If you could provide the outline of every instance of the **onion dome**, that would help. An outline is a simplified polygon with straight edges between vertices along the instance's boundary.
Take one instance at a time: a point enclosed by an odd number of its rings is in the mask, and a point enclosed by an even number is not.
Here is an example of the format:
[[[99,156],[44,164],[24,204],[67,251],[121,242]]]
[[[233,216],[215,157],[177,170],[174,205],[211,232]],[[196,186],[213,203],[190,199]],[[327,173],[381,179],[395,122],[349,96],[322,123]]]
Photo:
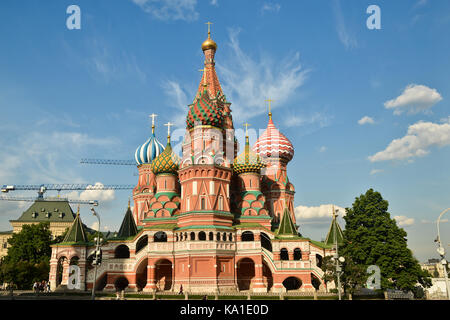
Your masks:
[[[154,130],[155,127],[153,122],[152,127],[152,134],[148,140],[143,144],[137,148],[135,154],[135,158],[137,165],[150,164],[155,158],[161,154],[164,149],[164,147],[156,138]]]
[[[196,124],[205,125],[210,125],[218,128],[222,127],[224,121],[223,104],[221,100],[215,99],[214,100],[210,99],[208,92],[205,85],[205,90],[197,96],[196,100],[190,106],[186,121],[187,127],[189,129],[193,128]]]
[[[293,158],[294,154],[294,148],[292,144],[289,139],[278,130],[275,126],[272,120],[271,113],[269,113],[269,121],[266,129],[263,133],[258,139],[253,147],[253,151],[254,151],[259,155],[264,158],[265,157],[280,158],[288,162]]]
[[[165,173],[176,174],[179,168],[180,158],[173,151],[170,142],[170,126],[173,125],[169,122],[167,125],[169,134],[168,135],[168,139],[167,144],[163,152],[153,160],[151,168],[155,175]]]
[[[266,165],[262,161],[259,155],[254,152],[250,149],[248,136],[247,134],[245,148],[243,153],[236,157],[233,163],[233,170],[238,174],[251,172],[256,173],[260,173],[260,170]]]

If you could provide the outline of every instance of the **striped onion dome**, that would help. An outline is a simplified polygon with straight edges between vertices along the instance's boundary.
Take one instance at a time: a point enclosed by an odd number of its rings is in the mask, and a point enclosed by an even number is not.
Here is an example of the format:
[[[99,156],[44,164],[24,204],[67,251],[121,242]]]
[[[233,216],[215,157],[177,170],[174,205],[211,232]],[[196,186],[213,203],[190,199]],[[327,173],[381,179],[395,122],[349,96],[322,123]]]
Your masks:
[[[136,149],[135,155],[135,159],[138,165],[146,164],[150,164],[153,160],[154,159],[163,152],[164,148],[164,147],[156,138],[154,132],[154,130],[152,130],[152,134],[148,140],[143,144]]]
[[[262,157],[266,157],[279,158],[284,160],[288,162],[293,158],[294,154],[294,148],[292,144],[275,126],[270,115],[268,124],[266,129],[263,133],[258,139],[253,147],[253,151]]]
[[[248,135],[246,141],[244,152],[239,155],[235,159],[233,163],[233,170],[238,174],[252,172],[256,173],[260,173],[260,170],[266,165],[262,161],[260,156],[251,150],[249,146]]]
[[[194,101],[190,106],[188,114],[186,120],[187,128],[190,129],[199,123],[199,124],[204,125],[210,125],[218,128],[222,127],[224,119],[223,108],[223,103],[218,96],[213,99],[210,98],[208,92],[205,87],[205,89],[203,92],[198,94],[197,98]]]
[[[154,159],[151,165],[152,170],[155,175],[163,173],[167,173],[176,174],[179,168],[180,158],[173,151],[169,140],[167,144],[162,153]]]

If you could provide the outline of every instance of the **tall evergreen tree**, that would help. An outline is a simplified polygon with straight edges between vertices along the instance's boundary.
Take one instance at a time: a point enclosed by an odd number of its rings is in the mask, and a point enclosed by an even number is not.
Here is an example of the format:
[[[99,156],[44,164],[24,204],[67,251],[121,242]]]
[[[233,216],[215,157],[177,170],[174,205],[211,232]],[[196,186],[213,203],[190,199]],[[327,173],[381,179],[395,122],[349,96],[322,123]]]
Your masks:
[[[396,221],[390,217],[388,210],[388,201],[384,200],[379,192],[369,189],[366,193],[355,199],[352,208],[346,208],[346,214],[344,218],[346,225],[344,232],[345,243],[340,249],[340,253],[358,269],[366,270],[369,265],[377,265],[381,271],[381,289],[394,288],[404,290],[413,290],[418,282],[425,287],[432,285],[428,272],[422,270],[417,260],[413,256],[411,251],[407,246],[407,234],[403,229],[398,227]],[[360,286],[367,276],[358,281]],[[344,272],[349,271],[344,265]]]

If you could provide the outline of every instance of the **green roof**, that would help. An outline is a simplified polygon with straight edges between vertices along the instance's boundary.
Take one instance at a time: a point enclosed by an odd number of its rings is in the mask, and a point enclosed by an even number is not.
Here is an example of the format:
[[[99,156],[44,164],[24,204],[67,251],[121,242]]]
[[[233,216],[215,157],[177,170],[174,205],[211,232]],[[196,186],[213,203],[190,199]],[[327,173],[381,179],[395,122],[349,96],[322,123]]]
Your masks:
[[[138,230],[131,211],[130,205],[128,205],[128,208],[118,233],[117,236],[119,238],[126,238],[134,236],[138,233]]]
[[[38,199],[24,212],[23,212],[20,218],[16,220],[11,220],[11,222],[73,222],[75,218],[75,215],[67,200],[56,200]]]
[[[87,237],[86,232],[80,218],[79,212],[78,212],[75,219],[72,224],[67,233],[62,243],[87,243],[88,241]]]
[[[282,219],[276,232],[277,237],[298,237],[298,234],[297,229],[293,221],[292,220],[291,215],[287,208],[285,208],[282,218]]]
[[[334,245],[336,241],[336,239],[338,244],[343,244],[344,240],[343,232],[342,231],[337,221],[336,216],[337,215],[333,215],[333,218],[327,235],[326,239],[324,243],[327,245]]]

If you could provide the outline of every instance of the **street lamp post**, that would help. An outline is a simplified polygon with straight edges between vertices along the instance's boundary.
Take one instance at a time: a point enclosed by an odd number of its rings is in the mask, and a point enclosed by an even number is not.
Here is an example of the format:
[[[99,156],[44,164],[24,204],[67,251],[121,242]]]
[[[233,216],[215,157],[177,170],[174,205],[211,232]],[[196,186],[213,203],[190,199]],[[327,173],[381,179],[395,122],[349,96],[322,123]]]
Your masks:
[[[345,258],[343,257],[339,257],[338,250],[337,230],[335,229],[334,235],[335,249],[336,250],[333,259],[335,261],[336,265],[337,282],[338,290],[338,295],[340,301],[341,299],[341,289],[340,276],[342,272],[341,263],[345,263]],[[335,219],[339,210],[339,209],[334,210],[334,205],[333,208],[333,213]]]
[[[97,273],[98,259],[97,259],[99,251],[100,230],[100,218],[98,214],[94,209],[92,206],[91,210],[94,216],[96,216],[98,220],[98,232],[96,240],[96,245],[95,258],[95,266],[93,282],[92,291],[92,300],[95,300],[95,288]]]
[[[446,284],[447,297],[450,301],[450,289],[448,277],[447,272],[447,262],[445,258],[445,250],[441,243],[440,232],[439,226],[441,217],[443,216],[443,214],[450,210],[450,208],[448,208],[441,212],[437,221],[437,226],[438,236],[436,240],[439,246],[437,250],[441,257],[441,262],[443,266],[444,271],[444,275]]]

